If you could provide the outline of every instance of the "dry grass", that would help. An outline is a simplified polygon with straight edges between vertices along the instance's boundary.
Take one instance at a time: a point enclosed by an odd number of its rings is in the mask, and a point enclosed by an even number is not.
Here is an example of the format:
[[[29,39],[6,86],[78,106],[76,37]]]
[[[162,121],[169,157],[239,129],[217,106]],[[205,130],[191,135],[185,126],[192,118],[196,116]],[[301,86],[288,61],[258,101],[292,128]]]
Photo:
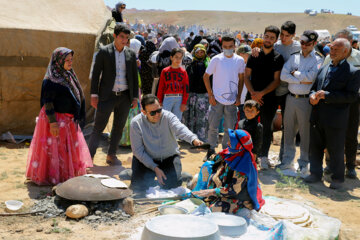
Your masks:
[[[294,21],[297,25],[297,33],[299,34],[308,29],[328,29],[331,34],[335,34],[338,30],[346,27],[349,25],[354,25],[360,27],[360,17],[356,16],[351,16],[339,14],[319,14],[313,17],[302,13],[279,13],[235,12],[205,11],[171,11],[167,12],[153,11],[144,11],[146,12],[129,13],[125,13],[125,18],[129,19],[131,23],[134,23],[136,18],[139,19],[143,19],[145,23],[161,23],[185,25],[190,25],[194,24],[203,25],[210,28],[218,28],[222,29],[229,28],[232,30],[243,30],[247,32],[262,33],[265,27],[269,25],[281,26],[281,24],[288,20]]]

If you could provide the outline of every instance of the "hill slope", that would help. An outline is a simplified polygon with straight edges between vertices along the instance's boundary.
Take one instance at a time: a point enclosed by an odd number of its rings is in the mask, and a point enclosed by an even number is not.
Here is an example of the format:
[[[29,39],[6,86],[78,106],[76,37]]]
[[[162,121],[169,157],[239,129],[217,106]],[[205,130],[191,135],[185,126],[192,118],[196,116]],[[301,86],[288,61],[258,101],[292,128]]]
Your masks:
[[[161,23],[185,25],[197,24],[206,26],[210,28],[219,28],[223,29],[228,28],[232,30],[243,30],[247,32],[262,33],[265,27],[269,25],[275,25],[279,27],[287,20],[291,20],[295,22],[297,26],[297,33],[299,34],[308,29],[328,29],[332,35],[333,34],[340,29],[347,27],[349,25],[354,25],[360,28],[360,17],[336,14],[319,14],[316,16],[309,16],[303,13],[272,13],[238,12],[203,11],[140,11],[136,12],[125,12],[124,15],[130,22],[134,23],[135,19],[142,19],[147,23]]]

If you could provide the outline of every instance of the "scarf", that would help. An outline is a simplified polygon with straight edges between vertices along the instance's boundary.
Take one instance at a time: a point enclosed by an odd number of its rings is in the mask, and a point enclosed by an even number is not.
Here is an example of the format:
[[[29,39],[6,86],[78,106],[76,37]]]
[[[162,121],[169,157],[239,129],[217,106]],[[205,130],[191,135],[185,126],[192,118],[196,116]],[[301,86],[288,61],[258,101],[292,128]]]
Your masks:
[[[64,47],[60,47],[55,49],[53,53],[46,72],[44,79],[47,79],[55,83],[59,84],[68,88],[76,101],[81,105],[82,101],[84,100],[84,96],[83,91],[75,73],[73,69],[68,71],[64,69],[65,58],[66,58],[68,54],[75,54],[72,50]]]
[[[123,3],[125,2],[118,2],[115,6],[115,10],[116,12],[121,14],[121,11],[120,13],[118,9],[122,6],[127,4]]]
[[[169,37],[165,39],[162,43],[159,49],[159,52],[162,53],[165,51],[171,52],[174,48],[179,48],[179,45],[174,37]]]
[[[231,145],[218,154],[222,157],[229,168],[235,171],[240,172],[246,175],[248,179],[247,186],[248,192],[253,202],[255,210],[259,210],[265,203],[262,197],[262,192],[259,185],[258,181],[257,168],[256,164],[255,159],[251,151],[253,147],[251,136],[246,131],[242,130],[236,130],[228,129],[230,140]]]
[[[197,61],[199,62],[203,61],[206,67],[208,67],[209,61],[210,63],[210,58],[206,55],[206,51],[207,53],[205,46],[201,44],[197,44],[196,46],[195,44],[193,51],[192,50],[193,61]],[[196,56],[196,52],[200,50],[203,50],[205,54],[204,55],[202,58],[200,58]]]
[[[140,41],[136,39],[130,39],[130,47],[133,51],[134,50],[135,53],[137,58],[138,58],[140,50],[142,45]]]

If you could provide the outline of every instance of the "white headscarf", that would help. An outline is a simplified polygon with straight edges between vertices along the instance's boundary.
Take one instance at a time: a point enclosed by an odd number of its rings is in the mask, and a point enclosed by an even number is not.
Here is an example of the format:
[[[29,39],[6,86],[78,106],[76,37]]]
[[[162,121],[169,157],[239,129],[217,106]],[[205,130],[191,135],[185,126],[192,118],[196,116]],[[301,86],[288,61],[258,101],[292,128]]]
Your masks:
[[[175,48],[179,48],[179,45],[174,37],[169,37],[165,39],[162,43],[159,49],[160,54],[161,53],[165,51],[166,50],[170,52]]]
[[[141,42],[139,40],[135,39],[130,39],[130,48],[134,50],[136,54],[137,59],[138,58],[140,49],[141,47]]]

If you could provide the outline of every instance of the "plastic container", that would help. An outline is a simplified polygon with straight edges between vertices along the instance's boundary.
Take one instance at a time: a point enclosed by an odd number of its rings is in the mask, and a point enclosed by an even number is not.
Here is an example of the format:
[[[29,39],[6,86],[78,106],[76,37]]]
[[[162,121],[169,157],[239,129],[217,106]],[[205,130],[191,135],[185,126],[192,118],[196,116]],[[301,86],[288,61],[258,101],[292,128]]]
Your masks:
[[[160,206],[158,209],[161,215],[176,214],[187,214],[188,212],[189,211],[184,208],[180,207],[171,205],[163,205],[165,206]]]
[[[213,214],[206,215],[203,217],[218,225],[220,233],[223,236],[238,237],[246,233],[247,231],[247,225],[246,220],[242,217],[237,216],[228,214],[220,213],[211,213]]]
[[[210,221],[202,217],[198,217],[189,215],[175,215],[171,215],[157,216],[146,223],[142,233],[141,240],[220,240],[220,235],[219,230],[217,225]]]
[[[5,202],[5,204],[7,208],[8,209],[12,211],[16,211],[20,209],[23,205],[24,204],[20,201],[14,200],[9,200]]]

